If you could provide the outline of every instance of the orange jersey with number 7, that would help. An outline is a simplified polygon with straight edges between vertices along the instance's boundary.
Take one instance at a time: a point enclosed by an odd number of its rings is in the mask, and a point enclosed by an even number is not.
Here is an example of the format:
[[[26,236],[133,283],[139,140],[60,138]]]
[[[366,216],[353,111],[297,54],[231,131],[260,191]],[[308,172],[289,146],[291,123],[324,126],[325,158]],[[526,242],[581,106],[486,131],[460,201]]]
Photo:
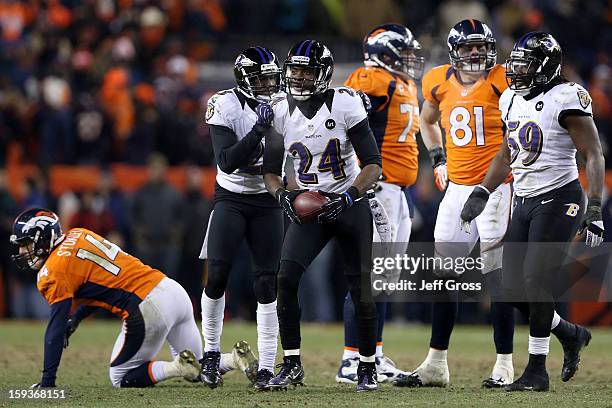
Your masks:
[[[503,123],[498,103],[502,93],[507,87],[504,66],[496,65],[472,85],[462,85],[451,65],[442,65],[432,69],[423,77],[422,88],[424,99],[438,106],[441,114],[441,125],[444,131],[448,173],[449,180],[457,184],[466,185],[477,185],[484,179],[490,163],[499,150],[503,140]]]
[[[418,171],[418,149],[416,141],[416,134],[419,128],[419,108],[417,96],[417,88],[413,81],[407,81],[392,74],[384,68],[367,66],[359,68],[352,73],[346,81],[345,85],[368,95],[373,103],[373,108],[369,115],[369,123],[377,142],[382,158],[382,168],[383,178],[386,182],[406,187],[415,184]]]
[[[138,307],[140,303],[159,282],[165,277],[163,273],[144,264],[138,259],[122,251],[119,247],[93,232],[82,228],[73,228],[67,232],[65,238],[52,252],[38,274],[37,285],[40,292],[50,304],[72,298],[77,305],[85,305],[104,308],[124,319]]]

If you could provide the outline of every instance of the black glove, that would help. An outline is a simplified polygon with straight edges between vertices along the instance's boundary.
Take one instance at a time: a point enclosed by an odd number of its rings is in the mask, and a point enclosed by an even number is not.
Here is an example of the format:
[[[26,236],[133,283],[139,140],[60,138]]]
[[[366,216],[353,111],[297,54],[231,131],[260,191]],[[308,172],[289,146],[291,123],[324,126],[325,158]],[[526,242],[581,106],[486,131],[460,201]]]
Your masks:
[[[601,201],[598,199],[589,199],[586,213],[577,234],[581,234],[586,230],[587,233],[586,238],[586,245],[592,247],[599,246],[603,241],[604,231],[604,227],[601,210]]]
[[[361,90],[357,90],[356,93],[358,94],[362,101],[362,103],[367,113],[369,114],[372,108],[372,105],[369,96]]]
[[[461,228],[469,234],[471,231],[470,224],[477,216],[481,214],[485,207],[489,197],[490,193],[485,187],[478,185],[474,189],[465,203],[460,216],[461,218]]]
[[[267,127],[271,125],[274,115],[273,109],[271,108],[269,104],[265,103],[261,103],[255,107],[255,112],[257,116],[256,124]]]
[[[340,213],[346,209],[351,207],[356,199],[359,198],[359,193],[356,187],[352,186],[342,194],[326,192],[319,190],[319,193],[329,198],[329,202],[323,206],[324,212],[318,216],[318,222],[323,224],[335,222]]]
[[[70,316],[67,321],[66,323],[65,330],[64,345],[64,349],[68,347],[69,345],[69,339],[71,335],[75,332],[78,327],[80,323],[80,320],[74,316]]]
[[[293,202],[297,196],[303,192],[308,191],[304,189],[298,190],[287,190],[283,188],[279,188],[274,195],[285,213],[289,218],[293,222],[299,225],[302,223],[299,217],[296,213],[293,204]]]

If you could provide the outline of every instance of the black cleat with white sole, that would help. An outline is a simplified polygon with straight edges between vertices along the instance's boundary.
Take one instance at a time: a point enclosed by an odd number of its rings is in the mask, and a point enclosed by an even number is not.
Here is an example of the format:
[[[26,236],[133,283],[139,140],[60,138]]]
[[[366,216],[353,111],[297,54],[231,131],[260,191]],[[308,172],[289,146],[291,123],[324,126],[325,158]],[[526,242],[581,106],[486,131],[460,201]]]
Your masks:
[[[283,361],[284,362],[276,366],[280,369],[277,375],[270,379],[268,383],[269,390],[287,390],[288,386],[293,385],[294,387],[298,385],[304,385],[303,382],[305,375],[305,373],[300,363],[292,360],[288,357],[284,357]]]
[[[544,371],[540,373],[536,373],[528,371],[525,371],[521,377],[513,383],[508,385],[504,387],[505,391],[509,392],[520,391],[534,391],[538,392],[549,391],[549,379],[548,374]]]
[[[413,372],[409,374],[400,378],[393,382],[393,385],[399,387],[406,387],[413,388],[422,387],[423,383],[416,372]]]
[[[258,370],[253,384],[253,388],[258,391],[269,391],[269,381],[275,376],[272,372],[266,369]]]
[[[201,372],[200,376],[203,383],[207,386],[213,389],[221,385],[222,385],[222,378],[219,367],[220,363],[221,353],[216,351],[210,351],[205,353],[201,363]]]
[[[502,379],[496,379],[491,377],[482,381],[482,388],[493,389],[497,389],[502,388],[507,385],[509,385]]]
[[[564,352],[564,358],[561,376],[562,381],[565,382],[569,381],[575,374],[578,369],[580,361],[580,354],[583,348],[587,347],[592,337],[592,336],[589,330],[576,324],[576,334],[573,338],[565,339],[559,338]]]
[[[357,373],[357,392],[377,391],[378,387],[377,376],[376,364],[373,362],[370,363],[360,362],[358,366]]]

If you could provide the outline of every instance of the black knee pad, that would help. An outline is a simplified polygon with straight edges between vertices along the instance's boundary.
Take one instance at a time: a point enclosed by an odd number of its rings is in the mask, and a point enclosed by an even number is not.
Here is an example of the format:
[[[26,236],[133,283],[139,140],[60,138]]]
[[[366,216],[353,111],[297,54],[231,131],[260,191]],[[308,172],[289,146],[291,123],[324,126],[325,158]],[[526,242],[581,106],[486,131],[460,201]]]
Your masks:
[[[148,366],[151,362],[147,362],[138,367],[133,369],[126,373],[121,382],[120,387],[125,388],[141,388],[153,386],[154,384],[148,373]]]
[[[272,271],[256,270],[255,275],[253,286],[256,299],[260,303],[265,304],[273,302],[276,298],[276,282],[277,278],[276,271]]]
[[[302,266],[292,261],[281,261],[279,272],[277,278],[277,283],[279,299],[283,293],[294,294],[297,296],[297,292],[299,287],[299,283],[304,270]]]
[[[222,297],[226,289],[230,271],[231,269],[231,264],[225,261],[219,260],[212,260],[208,259],[208,277],[205,292],[210,299],[218,299]]]

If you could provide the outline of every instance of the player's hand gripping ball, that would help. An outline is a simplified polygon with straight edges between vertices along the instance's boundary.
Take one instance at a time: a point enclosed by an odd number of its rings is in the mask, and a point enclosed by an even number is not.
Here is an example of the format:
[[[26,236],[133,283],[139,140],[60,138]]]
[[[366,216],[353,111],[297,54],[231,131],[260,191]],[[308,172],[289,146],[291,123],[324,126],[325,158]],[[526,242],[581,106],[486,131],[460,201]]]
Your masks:
[[[319,215],[324,212],[323,206],[329,202],[329,199],[317,191],[305,191],[298,195],[295,199],[293,203],[294,208],[302,223],[316,222]]]

